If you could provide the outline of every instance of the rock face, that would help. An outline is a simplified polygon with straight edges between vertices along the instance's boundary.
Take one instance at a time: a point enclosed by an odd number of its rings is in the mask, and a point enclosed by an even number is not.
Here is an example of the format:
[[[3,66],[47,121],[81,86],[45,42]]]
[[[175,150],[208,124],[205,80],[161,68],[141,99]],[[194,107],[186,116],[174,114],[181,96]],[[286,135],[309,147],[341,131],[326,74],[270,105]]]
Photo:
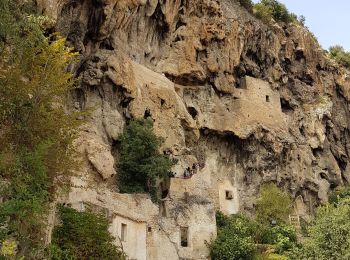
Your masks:
[[[89,116],[89,123],[83,131],[81,142],[85,148],[86,162],[76,182],[74,202],[89,201],[107,209],[123,219],[126,210],[131,215],[124,218],[147,225],[145,246],[129,245],[127,241],[119,241],[130,253],[140,250],[137,259],[206,259],[208,255],[206,244],[216,235],[214,210],[219,209],[227,213],[235,213],[239,210],[254,213],[255,198],[261,184],[272,181],[291,193],[296,200],[296,214],[307,215],[318,203],[327,201],[327,195],[331,189],[350,181],[349,157],[350,153],[349,109],[350,93],[349,73],[331,62],[307,29],[296,25],[276,25],[268,27],[252,16],[232,0],[52,0],[38,2],[40,9],[56,21],[56,28],[81,55],[81,62],[74,69],[76,75],[81,77],[80,87],[74,91],[72,109],[93,111]],[[118,137],[129,119],[150,116],[154,121],[156,134],[164,138],[163,150],[170,151],[179,162],[174,168],[177,177],[182,177],[185,169],[197,163],[202,166],[198,173],[190,179],[173,178],[167,196],[159,206],[153,205],[140,212],[134,201],[144,201],[145,205],[152,204],[147,198],[136,198],[132,195],[120,195],[114,183],[118,156]],[[96,191],[111,200],[110,193],[125,206],[112,206],[106,202],[96,202]],[[121,222],[115,220],[115,236],[122,237]],[[144,214],[141,221],[137,214]]]

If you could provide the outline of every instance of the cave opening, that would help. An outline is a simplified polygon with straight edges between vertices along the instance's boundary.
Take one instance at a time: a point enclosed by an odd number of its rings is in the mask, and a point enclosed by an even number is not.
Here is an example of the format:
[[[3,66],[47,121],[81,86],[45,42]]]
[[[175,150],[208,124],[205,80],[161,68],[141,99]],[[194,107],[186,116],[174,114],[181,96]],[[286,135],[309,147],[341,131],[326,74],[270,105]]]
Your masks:
[[[193,107],[187,107],[187,109],[189,113],[194,120],[196,120],[198,115],[198,111]]]

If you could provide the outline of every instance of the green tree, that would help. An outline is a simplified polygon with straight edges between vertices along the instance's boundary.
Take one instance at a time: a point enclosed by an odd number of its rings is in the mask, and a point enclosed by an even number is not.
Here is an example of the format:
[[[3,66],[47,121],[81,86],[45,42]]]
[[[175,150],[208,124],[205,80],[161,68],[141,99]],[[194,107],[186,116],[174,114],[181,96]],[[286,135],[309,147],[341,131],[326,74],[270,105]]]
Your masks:
[[[283,225],[272,226],[274,227],[267,228],[262,237],[262,242],[265,244],[269,244],[274,245],[276,250],[278,253],[282,253],[292,248],[296,245],[297,241],[296,231],[295,230],[293,226],[282,224]]]
[[[276,0],[261,0],[260,2],[254,5],[254,13],[257,18],[261,19],[264,23],[268,24],[272,22],[272,18],[277,22],[282,22],[287,23],[294,22],[298,22],[297,16],[294,14],[289,12],[285,5]]]
[[[53,239],[50,249],[50,259],[55,260],[66,260],[70,259],[83,260],[87,259],[116,260],[122,260],[126,259],[125,255],[121,250],[113,244],[115,238],[111,236],[108,230],[109,224],[107,218],[102,215],[91,213],[93,212],[79,212],[71,208],[61,207],[59,211],[60,220],[60,224],[54,228]]]
[[[256,214],[258,222],[269,224],[273,219],[279,223],[284,223],[288,221],[288,217],[292,210],[292,202],[290,196],[285,192],[281,190],[273,183],[265,184],[261,187],[258,197],[256,207]]]
[[[228,217],[224,216],[220,211],[217,214],[218,234],[217,238],[210,244],[210,248],[211,256],[213,260],[224,260],[247,259],[253,259],[256,253],[256,248],[255,243],[253,238],[255,235],[257,227],[255,223],[248,218],[241,215],[236,215]]]
[[[346,203],[342,202],[337,205],[333,205],[329,204],[322,206],[317,210],[315,219],[308,228],[308,237],[304,240],[302,249],[294,252],[295,258],[292,259],[313,259],[317,260],[340,259],[350,259],[350,223],[349,219],[350,215],[350,207],[347,200]]]
[[[167,156],[160,154],[159,150],[161,143],[161,139],[154,134],[153,129],[153,122],[148,119],[144,119],[140,120],[132,120],[126,127],[124,132],[121,137],[121,152],[119,166],[119,180],[121,192],[131,193],[138,192],[149,192],[153,198],[156,198],[157,191],[156,188],[156,182],[157,178],[167,178],[168,174],[174,164]]]
[[[75,59],[76,54],[66,47],[64,39],[56,35],[45,37],[41,27],[48,19],[43,17],[37,17],[23,11],[20,1],[13,1],[3,0],[0,5],[0,12],[4,11],[5,16],[0,17],[0,41],[5,47],[1,49],[0,74],[0,181],[3,201],[0,205],[0,243],[9,237],[17,240],[19,244],[18,248],[19,254],[34,258],[40,257],[31,255],[36,250],[43,246],[44,228],[48,205],[54,197],[56,188],[66,181],[76,162],[76,156],[73,144],[79,123],[76,119],[78,115],[67,113],[65,106],[67,94],[74,86],[73,75],[67,71],[67,66]],[[14,24],[5,29],[9,21]]]

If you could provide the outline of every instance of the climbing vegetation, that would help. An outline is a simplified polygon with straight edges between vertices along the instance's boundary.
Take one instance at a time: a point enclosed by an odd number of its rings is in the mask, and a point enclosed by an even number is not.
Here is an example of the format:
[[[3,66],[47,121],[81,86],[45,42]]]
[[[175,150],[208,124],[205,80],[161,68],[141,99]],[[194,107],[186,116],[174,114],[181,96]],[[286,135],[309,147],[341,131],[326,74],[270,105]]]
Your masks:
[[[0,183],[1,197],[3,201],[0,205],[0,242],[2,246],[7,245],[8,241],[15,241],[17,248],[17,257],[23,256],[36,259],[42,257],[43,250],[45,221],[49,204],[53,199],[56,189],[64,183],[76,163],[76,157],[73,145],[79,123],[76,114],[66,113],[65,106],[67,94],[74,86],[73,75],[67,71],[67,66],[75,60],[76,54],[70,49],[65,47],[65,40],[58,35],[44,36],[43,27],[48,19],[44,17],[36,16],[26,12],[27,6],[19,1],[2,0],[0,6],[0,50],[1,54],[0,67]]]
[[[116,260],[125,260],[126,256],[121,249],[113,244],[115,238],[111,236],[108,230],[109,224],[108,219],[103,215],[90,212],[79,212],[71,208],[64,207],[60,207],[59,212],[60,224],[56,226],[53,232],[53,239],[49,249],[49,258],[53,260],[63,260],[74,259],[78,260],[93,259]]]
[[[120,139],[121,139],[119,169],[119,186],[121,192],[130,193],[150,193],[153,199],[157,199],[156,178],[167,178],[173,164],[173,161],[167,156],[160,154],[159,150],[162,140],[153,133],[153,122],[149,119],[139,119],[137,120],[132,120],[126,127]]]

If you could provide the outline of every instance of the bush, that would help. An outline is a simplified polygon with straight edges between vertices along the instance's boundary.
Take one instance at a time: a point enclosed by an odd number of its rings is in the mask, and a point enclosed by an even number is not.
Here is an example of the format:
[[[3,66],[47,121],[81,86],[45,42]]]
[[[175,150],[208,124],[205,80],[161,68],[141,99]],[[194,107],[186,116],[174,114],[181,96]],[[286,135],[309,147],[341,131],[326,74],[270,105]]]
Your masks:
[[[296,233],[294,228],[293,226],[285,225],[279,225],[271,228],[266,231],[262,238],[263,243],[268,244],[275,245],[275,247],[278,253],[282,253],[294,247],[297,241]]]
[[[288,194],[279,189],[275,184],[271,183],[269,184],[265,184],[261,187],[260,192],[258,196],[256,207],[257,219],[260,223],[270,224],[273,219],[279,223],[286,223],[290,214],[292,210],[292,201]]]
[[[256,3],[253,9],[253,11],[254,15],[259,19],[266,24],[270,24],[272,20],[272,12],[270,8],[265,5],[261,3]]]
[[[319,208],[316,213],[316,217],[312,224],[308,228],[308,237],[303,242],[303,246],[299,252],[299,259],[342,259],[350,259],[350,223],[349,219],[350,213],[350,207],[348,203],[341,203],[337,205],[328,204]]]
[[[255,5],[253,9],[254,9],[254,13],[256,17],[260,19],[265,23],[269,24],[272,20],[272,18],[277,22],[283,22],[287,23],[294,22],[298,22],[297,16],[294,14],[289,12],[285,5],[281,3],[276,0],[261,0],[261,2],[256,4]]]
[[[329,198],[329,203],[336,205],[340,203],[340,202],[344,202],[346,200],[350,198],[350,187],[336,187],[338,188],[334,191],[330,193]]]
[[[256,253],[256,248],[255,243],[253,238],[255,234],[256,230],[256,226],[254,222],[244,216],[238,215],[227,217],[221,213],[217,213],[218,233],[217,239],[213,241],[210,246],[211,255],[212,259],[219,260],[244,259],[253,259]]]
[[[252,13],[253,11],[254,3],[250,0],[239,0],[240,5],[245,8],[248,12]]]
[[[144,192],[150,193],[153,199],[157,198],[156,182],[157,178],[167,178],[173,164],[173,162],[166,156],[159,153],[161,139],[153,133],[153,122],[148,119],[143,119],[141,120],[132,120],[126,127],[124,132],[121,137],[121,152],[119,166],[119,183],[120,191],[125,193]]]
[[[342,46],[338,45],[337,45],[329,48],[329,53],[331,58],[332,58],[339,64],[348,68],[350,68],[350,52],[346,52]]]
[[[110,234],[108,230],[109,222],[104,216],[95,214],[90,212],[79,212],[73,209],[64,207],[60,207],[59,214],[61,223],[54,228],[52,244],[50,247],[50,259],[54,260],[75,259],[80,260],[91,259],[122,260],[126,259],[123,252],[113,244],[114,239]]]

